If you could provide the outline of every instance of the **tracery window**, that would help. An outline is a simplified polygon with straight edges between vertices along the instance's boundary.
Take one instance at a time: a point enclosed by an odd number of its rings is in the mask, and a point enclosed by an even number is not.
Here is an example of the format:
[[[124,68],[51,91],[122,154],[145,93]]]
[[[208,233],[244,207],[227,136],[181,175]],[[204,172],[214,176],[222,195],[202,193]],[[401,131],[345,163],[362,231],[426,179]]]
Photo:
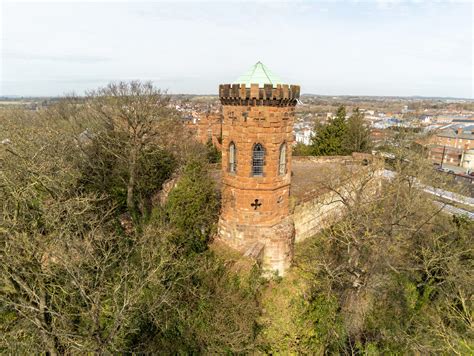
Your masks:
[[[287,147],[285,142],[281,144],[279,152],[279,175],[283,175],[286,174],[286,151]]]
[[[236,147],[234,143],[232,141],[229,146],[229,172],[232,173],[236,173]]]
[[[263,146],[261,144],[257,143],[258,144],[255,144],[253,148],[252,165],[252,175],[255,176],[263,176],[263,170],[264,162],[265,150]]]

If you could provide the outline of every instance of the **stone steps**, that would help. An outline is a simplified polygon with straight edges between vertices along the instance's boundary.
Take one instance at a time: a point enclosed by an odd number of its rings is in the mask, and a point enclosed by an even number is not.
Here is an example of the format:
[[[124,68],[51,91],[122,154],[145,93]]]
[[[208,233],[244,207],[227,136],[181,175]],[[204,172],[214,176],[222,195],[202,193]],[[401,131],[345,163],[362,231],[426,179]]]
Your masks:
[[[261,261],[263,254],[264,248],[264,244],[263,244],[259,242],[254,242],[244,247],[244,256],[247,257],[254,259],[258,261]]]

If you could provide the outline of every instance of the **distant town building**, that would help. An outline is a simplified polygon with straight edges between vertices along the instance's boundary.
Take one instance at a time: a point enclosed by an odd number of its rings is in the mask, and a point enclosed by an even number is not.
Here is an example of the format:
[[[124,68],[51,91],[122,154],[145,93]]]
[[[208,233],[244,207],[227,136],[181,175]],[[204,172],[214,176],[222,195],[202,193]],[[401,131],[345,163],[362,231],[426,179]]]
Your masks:
[[[384,129],[392,127],[407,127],[409,124],[405,121],[402,120],[395,117],[391,117],[385,116],[381,118],[380,118],[376,121],[371,121],[371,126],[376,129]]]
[[[432,117],[427,115],[422,115],[420,118],[420,122],[424,124],[430,124],[432,120]]]
[[[470,152],[474,147],[474,124],[469,125],[465,123],[457,123],[446,126],[432,138],[429,147],[429,158],[435,163],[443,164],[445,163],[457,166],[464,167],[465,165],[470,166],[471,162],[463,164],[463,159],[466,153],[469,158],[465,158],[470,160]]]
[[[306,145],[310,145],[311,144],[311,140],[314,135],[314,131],[312,129],[308,128],[304,128],[298,131],[295,130],[295,140],[297,143],[301,143]]]
[[[469,172],[473,172],[474,170],[474,149],[468,149],[470,150],[466,150],[463,154],[461,165],[464,168]]]
[[[371,135],[371,140],[376,146],[381,145],[387,144],[393,137],[394,135],[394,131],[374,128],[371,130],[370,137]]]
[[[223,117],[219,114],[210,114],[206,114],[200,115],[196,122],[196,137],[201,143],[205,144],[210,141],[211,141],[214,146],[219,149],[221,148],[222,136],[222,123]]]

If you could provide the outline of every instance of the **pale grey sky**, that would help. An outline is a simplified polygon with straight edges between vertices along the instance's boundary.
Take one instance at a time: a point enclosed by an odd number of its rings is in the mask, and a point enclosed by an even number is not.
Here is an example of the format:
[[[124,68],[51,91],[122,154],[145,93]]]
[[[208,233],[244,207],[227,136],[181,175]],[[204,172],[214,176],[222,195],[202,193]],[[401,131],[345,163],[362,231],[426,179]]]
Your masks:
[[[302,92],[329,95],[345,94],[350,95],[444,96],[473,98],[473,5],[471,1],[319,1],[287,2],[265,1],[257,2],[151,1],[40,1],[0,0],[1,22],[0,95],[45,96],[74,92],[81,94],[111,81],[136,79],[151,80],[158,86],[173,93],[216,94],[219,83],[231,82],[259,60],[288,82],[302,85]]]

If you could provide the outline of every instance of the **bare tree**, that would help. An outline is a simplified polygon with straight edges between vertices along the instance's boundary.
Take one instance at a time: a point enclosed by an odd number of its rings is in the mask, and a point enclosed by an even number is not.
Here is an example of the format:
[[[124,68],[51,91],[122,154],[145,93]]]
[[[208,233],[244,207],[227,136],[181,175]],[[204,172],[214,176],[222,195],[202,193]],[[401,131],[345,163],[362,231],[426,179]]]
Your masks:
[[[142,297],[144,290],[152,287],[156,293],[157,303],[174,304],[167,291],[174,285],[166,271],[173,270],[173,265],[183,263],[174,257],[176,249],[162,237],[167,231],[156,230],[126,238],[117,228],[113,206],[105,211],[99,203],[105,196],[78,192],[76,186],[80,174],[75,163],[79,150],[73,136],[56,118],[31,120],[26,114],[2,119],[10,141],[0,147],[0,193],[1,199],[0,236],[1,312],[11,318],[11,323],[1,323],[2,332],[1,345],[25,353],[46,349],[50,354],[91,351],[98,352],[126,350],[124,341],[133,328],[128,327],[140,311]]]
[[[104,145],[116,144],[123,145],[125,149],[123,153],[119,153],[119,159],[127,168],[128,173],[127,192],[127,205],[130,212],[136,211],[136,191],[139,155],[145,148],[152,144],[164,146],[172,139],[166,135],[176,131],[170,128],[177,125],[177,119],[169,106],[170,98],[166,93],[156,88],[149,82],[143,83],[138,81],[111,83],[107,87],[88,93],[88,98],[86,102],[86,106],[93,118],[102,124],[103,131]]]

